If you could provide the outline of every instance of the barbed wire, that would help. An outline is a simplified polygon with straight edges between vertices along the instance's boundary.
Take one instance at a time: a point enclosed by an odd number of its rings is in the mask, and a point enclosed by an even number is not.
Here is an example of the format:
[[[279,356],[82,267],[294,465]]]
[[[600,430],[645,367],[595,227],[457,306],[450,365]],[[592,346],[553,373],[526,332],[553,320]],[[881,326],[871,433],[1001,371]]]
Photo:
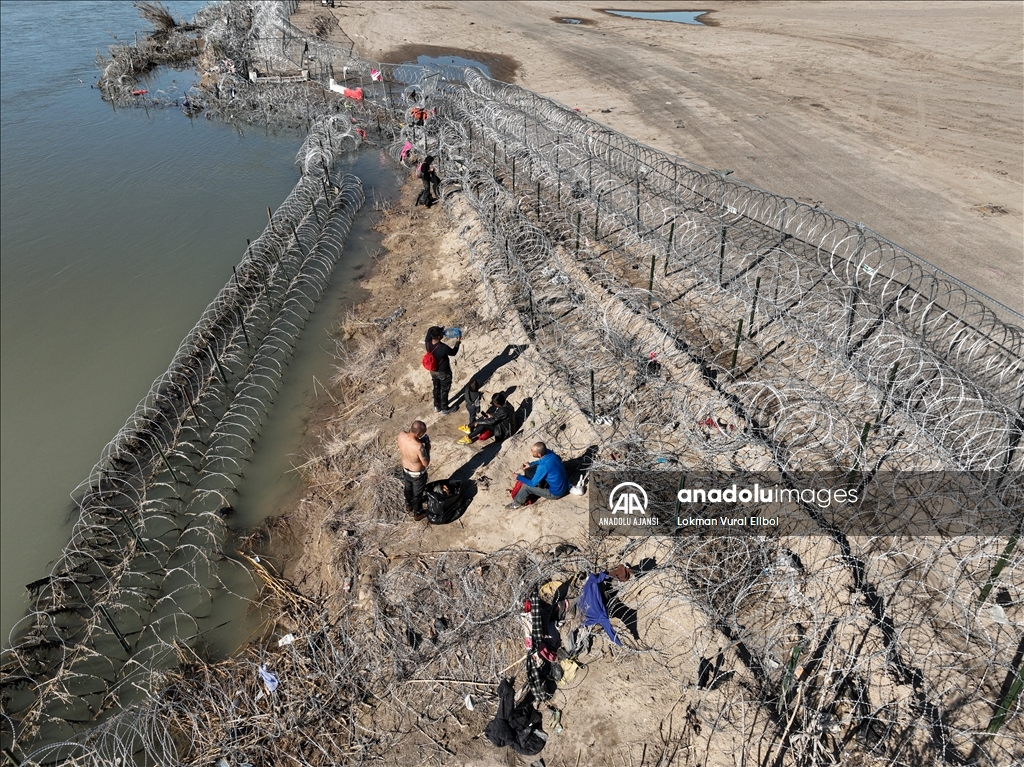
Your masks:
[[[10,648],[3,652],[3,680],[19,693],[4,699],[4,747],[73,738],[77,722],[89,721],[151,690],[151,673],[177,661],[176,643],[198,641],[215,591],[227,588],[221,568],[235,564],[221,552],[226,530],[220,513],[231,506],[234,491],[304,323],[321,296],[364,195],[357,177],[330,175],[337,157],[330,149],[346,146],[335,124],[326,124],[311,134],[298,157],[304,175],[233,271],[233,276],[208,307],[121,431],[107,444],[89,478],[75,491],[77,517],[67,546],[46,577],[29,585],[33,607],[11,632]]]
[[[325,494],[325,534],[339,539],[333,573],[353,587],[312,599],[250,559],[265,585],[263,604],[279,615],[269,635],[291,633],[293,644],[258,643],[220,664],[206,664],[184,643],[218,577],[200,564],[218,541],[216,510],[246,459],[273,376],[233,388],[256,355],[244,351],[235,314],[270,332],[276,323],[263,301],[290,251],[310,253],[331,192],[324,172],[285,201],[305,212],[272,220],[259,267],[245,272],[247,289],[203,319],[178,353],[190,362],[154,389],[104,459],[124,461],[96,472],[83,497],[104,514],[80,529],[37,603],[32,642],[5,658],[5,692],[52,676],[48,706],[13,708],[5,726],[36,734],[61,719],[87,660],[116,667],[107,645],[62,638],[47,608],[64,608],[80,595],[117,596],[141,626],[155,606],[130,577],[160,567],[183,580],[166,588],[167,632],[137,664],[139,699],[104,698],[123,710],[93,729],[37,753],[40,761],[103,765],[130,757],[159,764],[295,760],[302,764],[359,764],[401,747],[442,750],[417,724],[445,725],[468,692],[483,697],[517,659],[518,603],[538,585],[650,556],[658,569],[619,586],[620,598],[638,610],[641,642],[627,643],[625,654],[645,660],[637,685],[685,690],[698,664],[722,652],[743,684],[714,679],[714,714],[706,685],[692,688],[686,715],[705,722],[663,740],[655,760],[689,759],[698,737],[707,752],[734,750],[775,764],[837,765],[854,753],[864,764],[1011,763],[1024,752],[1019,696],[1022,563],[1015,536],[997,535],[969,515],[981,505],[1009,531],[1020,526],[1024,376],[1020,317],[864,227],[653,150],[525,89],[493,81],[471,68],[380,64],[303,33],[287,21],[296,4],[237,2],[204,16],[206,44],[216,68],[188,101],[212,115],[255,124],[332,126],[306,142],[298,163],[308,175],[363,139],[438,157],[447,206],[464,197],[476,216],[463,233],[494,313],[517,317],[530,340],[540,393],[567,412],[581,411],[602,437],[595,469],[637,472],[666,466],[709,471],[837,472],[862,476],[866,500],[860,517],[843,519],[802,508],[817,535],[806,537],[695,537],[521,542],[496,552],[449,551],[388,558],[381,547],[402,534],[394,461],[379,443],[336,442],[309,475],[314,488],[358,476],[358,498],[341,510]],[[374,405],[344,398],[396,354],[402,325],[397,323],[347,349],[341,396],[350,413]],[[897,529],[864,536],[865,519],[897,504],[930,520],[932,535],[911,535]],[[136,53],[111,53],[128,61],[104,73],[106,97],[129,100]],[[311,82],[269,84],[245,79],[256,69],[281,76],[305,69]],[[49,667],[27,658],[53,651],[83,655]],[[270,694],[255,672],[261,664],[273,669],[281,685]],[[130,561],[110,555],[111,531],[133,555]],[[330,78],[360,96],[352,99],[319,86]],[[280,373],[275,347],[260,368]],[[103,631],[94,614],[83,636]],[[158,553],[136,551],[151,540]]]

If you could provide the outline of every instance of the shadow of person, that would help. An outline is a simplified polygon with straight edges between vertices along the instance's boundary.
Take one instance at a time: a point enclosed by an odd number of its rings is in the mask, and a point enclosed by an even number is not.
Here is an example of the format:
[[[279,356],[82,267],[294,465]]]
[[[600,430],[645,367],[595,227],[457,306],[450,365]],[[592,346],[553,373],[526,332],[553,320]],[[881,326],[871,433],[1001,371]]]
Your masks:
[[[522,427],[532,412],[533,406],[533,399],[530,397],[526,397],[521,402],[517,408],[514,415],[514,429],[513,434],[518,432]],[[507,392],[508,395],[517,388],[513,386]]]
[[[451,480],[462,481],[466,481],[480,468],[489,464],[501,451],[503,443],[495,440],[487,444],[478,451],[464,464],[457,469],[451,476]]]
[[[515,345],[510,343],[501,353],[497,355],[471,376],[470,380],[476,379],[481,388],[485,385],[498,369],[519,357],[529,346],[528,344]],[[468,380],[450,400],[449,405],[454,407],[463,401]]]
[[[592,464],[598,453],[598,445],[590,445],[579,456],[563,461],[564,466],[567,474],[569,484],[574,485],[578,484],[580,479],[585,473],[589,471]]]

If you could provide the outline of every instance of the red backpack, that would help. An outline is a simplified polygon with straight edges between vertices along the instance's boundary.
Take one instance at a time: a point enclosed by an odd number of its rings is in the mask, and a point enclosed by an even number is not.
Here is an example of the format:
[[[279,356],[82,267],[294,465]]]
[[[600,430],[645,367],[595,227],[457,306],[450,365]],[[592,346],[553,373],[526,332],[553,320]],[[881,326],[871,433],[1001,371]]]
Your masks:
[[[438,369],[438,362],[432,350],[425,353],[422,359],[422,367],[428,371],[433,372]]]

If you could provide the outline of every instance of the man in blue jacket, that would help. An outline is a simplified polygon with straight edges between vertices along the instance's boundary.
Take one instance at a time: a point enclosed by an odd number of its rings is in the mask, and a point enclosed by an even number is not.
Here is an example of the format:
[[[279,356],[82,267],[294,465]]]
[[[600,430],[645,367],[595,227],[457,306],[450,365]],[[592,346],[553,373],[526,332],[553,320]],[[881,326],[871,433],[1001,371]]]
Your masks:
[[[531,453],[535,460],[523,466],[529,476],[517,475],[517,481],[521,484],[508,507],[512,509],[521,507],[530,495],[545,497],[554,499],[562,497],[568,493],[569,485],[565,468],[557,454],[547,449],[545,443],[539,442],[532,446]]]

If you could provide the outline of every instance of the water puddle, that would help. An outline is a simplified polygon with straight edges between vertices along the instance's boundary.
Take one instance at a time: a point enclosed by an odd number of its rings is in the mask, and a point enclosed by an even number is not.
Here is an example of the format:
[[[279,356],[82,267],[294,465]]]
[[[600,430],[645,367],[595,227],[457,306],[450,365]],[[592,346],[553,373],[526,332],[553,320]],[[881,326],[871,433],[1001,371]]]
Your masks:
[[[485,63],[471,59],[459,56],[433,56],[421,55],[417,57],[416,64],[423,66],[432,64],[434,65],[460,67],[475,67],[481,70],[489,77],[491,76],[490,67]]]
[[[699,21],[698,17],[706,15],[709,11],[633,11],[604,9],[604,12],[615,16],[649,20],[667,21],[691,25],[710,26],[709,20]]]
[[[593,25],[594,22],[589,20],[572,17],[566,17],[556,16],[551,18],[551,20],[557,23],[573,25],[582,25],[586,26]]]
[[[462,67],[477,67],[489,77],[511,83],[520,66],[519,62],[508,56],[486,52],[429,45],[407,44],[387,52],[381,56],[381,62],[400,62],[404,64],[420,66],[433,65],[443,68],[446,77],[457,78]],[[395,78],[401,82],[417,82],[419,73],[414,73],[411,68],[403,72],[404,67],[399,66],[395,72]]]

